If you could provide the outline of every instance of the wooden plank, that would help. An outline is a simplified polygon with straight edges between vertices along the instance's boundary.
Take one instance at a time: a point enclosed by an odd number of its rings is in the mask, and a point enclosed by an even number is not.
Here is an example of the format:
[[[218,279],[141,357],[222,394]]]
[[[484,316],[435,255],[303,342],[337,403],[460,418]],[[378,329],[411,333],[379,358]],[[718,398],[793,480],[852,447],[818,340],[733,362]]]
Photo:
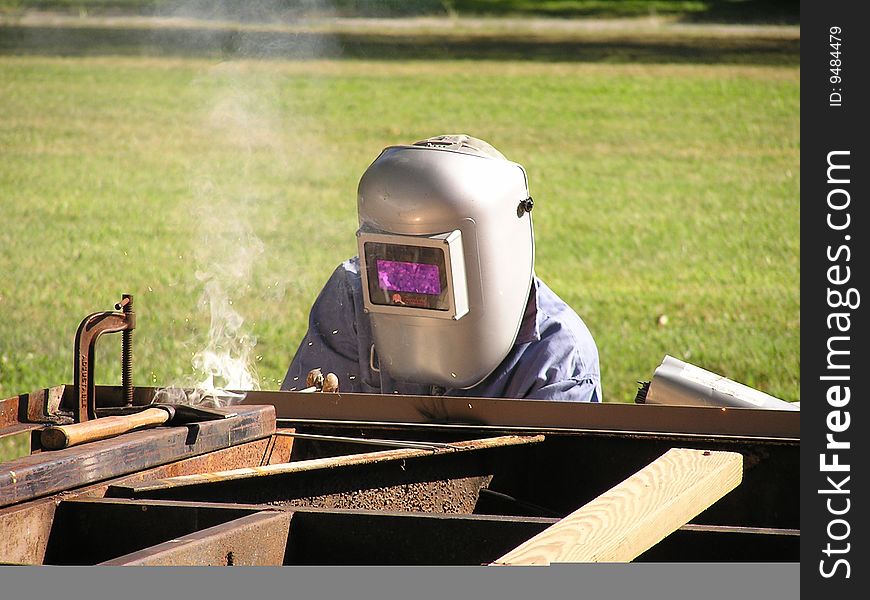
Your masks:
[[[743,459],[740,453],[683,449],[672,449],[630,477],[569,515],[551,527],[512,550],[493,563],[497,565],[547,565],[554,562],[629,562],[696,516],[738,485],[742,481]]]
[[[180,476],[162,479],[156,479],[129,485],[113,486],[113,492],[119,495],[133,497],[143,493],[206,483],[211,483],[312,471],[411,459],[430,456],[542,442],[546,436],[504,436],[475,440],[456,442],[445,448],[421,449],[400,449],[323,458],[262,466]]]
[[[129,433],[119,437],[56,451],[44,452],[21,458],[0,465],[0,506],[5,506],[149,468],[270,436],[275,432],[275,417],[274,406],[238,406],[238,415],[228,419],[209,421],[177,427],[165,427]]]

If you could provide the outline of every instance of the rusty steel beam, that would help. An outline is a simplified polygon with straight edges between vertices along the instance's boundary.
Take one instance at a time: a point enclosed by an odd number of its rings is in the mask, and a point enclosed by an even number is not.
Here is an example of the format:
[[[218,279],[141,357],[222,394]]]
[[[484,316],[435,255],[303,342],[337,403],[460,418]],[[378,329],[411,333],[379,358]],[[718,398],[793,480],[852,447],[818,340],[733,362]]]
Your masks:
[[[269,507],[239,504],[161,500],[133,500],[102,498],[62,502],[52,547],[45,564],[122,564],[225,565],[228,553],[232,552],[233,565],[248,564],[244,540],[238,548],[228,547],[220,534],[235,531],[250,515],[284,513],[290,517],[289,535],[285,535],[282,522],[276,539],[274,526],[264,528],[261,537],[269,537],[272,558],[279,557],[279,540],[283,535],[285,543],[280,552],[284,565],[470,565],[483,564],[553,524],[555,519],[530,517],[391,512],[354,509],[350,510],[303,507]],[[115,535],[119,527],[130,533],[125,536]]]
[[[51,533],[54,517],[58,501],[33,503],[25,509],[10,511],[0,510],[0,563],[11,564],[43,564],[46,550]]]
[[[135,482],[164,477],[170,477],[214,470],[218,468],[238,468],[284,462],[289,461],[292,438],[273,438],[260,439],[186,459],[72,490],[66,490],[61,494],[64,500],[102,497],[110,485]],[[42,564],[45,559],[59,496],[50,496],[0,509],[0,530],[9,534],[0,536],[0,562],[19,564]],[[100,547],[107,547],[108,543],[102,542]]]
[[[292,514],[281,511],[263,511],[176,538],[155,546],[100,563],[106,566],[278,566],[283,565]]]
[[[368,510],[323,509],[306,507],[268,507],[252,505],[159,500],[102,499],[63,501],[55,529],[54,546],[45,564],[147,564],[200,565],[250,564],[247,541],[231,548],[223,534],[246,529],[252,515],[274,515],[277,511],[290,516],[289,534],[281,522],[265,525],[260,534],[270,547],[271,562],[255,564],[280,564],[309,565],[448,565],[483,564],[554,523],[555,519],[528,517],[418,513],[396,513]],[[130,533],[122,537],[115,534],[119,527]]]
[[[32,538],[37,524],[50,543],[46,555],[0,554],[0,562],[22,564],[81,565],[103,563],[121,564],[172,559],[173,564],[201,564],[201,551],[209,555],[209,564],[241,564],[250,559],[243,539],[235,548],[227,546],[232,536],[221,538],[221,531],[232,533],[245,516],[283,512],[292,515],[285,549],[274,536],[274,527],[266,527],[273,564],[282,556],[283,565],[475,565],[488,563],[557,522],[555,518],[497,515],[416,513],[272,506],[165,500],[136,500],[105,498],[83,498],[61,502],[55,518],[55,503],[42,503],[41,518],[16,535]],[[644,561],[711,562],[780,562],[797,560],[800,539],[798,530],[687,524],[637,559]],[[227,524],[225,529],[212,529]]]
[[[190,504],[175,504],[168,507],[157,501],[146,505],[101,498],[81,498],[60,502],[53,519],[44,557],[44,563],[54,565],[91,565],[125,555],[246,516],[260,512],[263,507],[221,506]]]
[[[270,406],[239,407],[239,414],[229,419],[205,422],[178,427],[165,427],[129,433],[119,437],[90,443],[82,446],[27,456],[0,465],[0,506],[6,506],[137,471],[250,441],[271,436],[275,431],[274,409]]]

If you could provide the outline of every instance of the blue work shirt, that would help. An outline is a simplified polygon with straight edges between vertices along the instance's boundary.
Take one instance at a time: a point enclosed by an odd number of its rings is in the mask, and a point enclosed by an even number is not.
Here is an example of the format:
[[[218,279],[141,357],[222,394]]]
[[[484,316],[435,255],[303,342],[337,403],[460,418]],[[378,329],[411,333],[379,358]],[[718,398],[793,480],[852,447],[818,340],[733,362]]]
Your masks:
[[[349,392],[535,399],[600,402],[602,398],[598,352],[592,336],[581,318],[536,276],[514,347],[498,367],[480,383],[469,389],[447,389],[437,386],[396,381],[383,369],[378,370],[376,352],[372,355],[373,338],[369,318],[365,313],[358,257],[354,257],[337,267],[310,310],[308,331],[300,345],[280,389],[289,391],[306,388],[307,372],[318,367],[325,374],[332,371],[339,377],[340,391]]]

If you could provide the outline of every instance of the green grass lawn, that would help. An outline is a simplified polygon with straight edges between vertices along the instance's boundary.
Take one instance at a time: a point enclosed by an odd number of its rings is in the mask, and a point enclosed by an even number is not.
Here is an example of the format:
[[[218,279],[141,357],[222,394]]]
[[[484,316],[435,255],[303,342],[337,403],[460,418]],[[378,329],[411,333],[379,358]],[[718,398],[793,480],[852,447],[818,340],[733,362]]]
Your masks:
[[[124,291],[136,295],[135,382],[138,386],[190,383],[192,355],[205,346],[209,312],[198,302],[206,279],[222,280],[249,336],[257,340],[253,358],[263,389],[276,389],[305,329],[308,308],[336,264],[355,253],[356,185],[361,174],[383,147],[441,133],[464,132],[486,139],[527,169],[536,206],[537,273],[583,317],[599,344],[606,401],[632,401],[638,380],[648,380],[666,353],[789,400],[798,400],[800,376],[799,217],[799,68],[794,60],[711,64],[446,59],[440,60],[227,60],[189,56],[17,56],[7,51],[0,66],[0,398],[71,380],[74,329],[89,312],[110,309]],[[118,384],[120,336],[107,336],[98,343],[97,383]]]

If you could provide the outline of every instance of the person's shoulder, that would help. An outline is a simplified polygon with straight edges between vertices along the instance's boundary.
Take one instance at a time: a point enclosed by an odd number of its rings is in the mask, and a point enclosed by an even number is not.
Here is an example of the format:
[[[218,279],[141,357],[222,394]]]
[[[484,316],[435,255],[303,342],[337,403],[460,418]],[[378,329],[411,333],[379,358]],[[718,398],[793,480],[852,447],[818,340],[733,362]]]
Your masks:
[[[336,269],[336,271],[343,271],[349,275],[353,275],[359,277],[360,273],[359,266],[359,258],[357,255],[342,262]]]
[[[586,324],[577,312],[540,279],[536,278],[537,287],[538,317],[539,329],[542,342],[558,345],[567,353],[581,356],[588,360],[597,357],[597,349],[592,335]]]
[[[358,287],[361,278],[360,274],[358,257],[355,256],[342,262],[334,270],[326,286],[334,286],[336,285],[354,287]]]
[[[554,400],[579,401],[601,401],[600,374],[598,351],[591,334],[580,316],[546,284],[536,277],[535,284],[536,314],[538,333],[536,339],[523,345],[515,363],[531,385],[520,397]]]
[[[543,329],[549,323],[550,325],[559,324],[580,331],[587,335],[589,334],[586,324],[576,311],[552,290],[544,281],[536,277],[538,310],[540,315],[540,323]]]
[[[319,294],[316,303],[320,303],[326,301],[332,301],[336,298],[341,298],[348,297],[353,300],[357,295],[361,293],[361,284],[359,271],[358,258],[354,257],[342,262],[335,268]]]

